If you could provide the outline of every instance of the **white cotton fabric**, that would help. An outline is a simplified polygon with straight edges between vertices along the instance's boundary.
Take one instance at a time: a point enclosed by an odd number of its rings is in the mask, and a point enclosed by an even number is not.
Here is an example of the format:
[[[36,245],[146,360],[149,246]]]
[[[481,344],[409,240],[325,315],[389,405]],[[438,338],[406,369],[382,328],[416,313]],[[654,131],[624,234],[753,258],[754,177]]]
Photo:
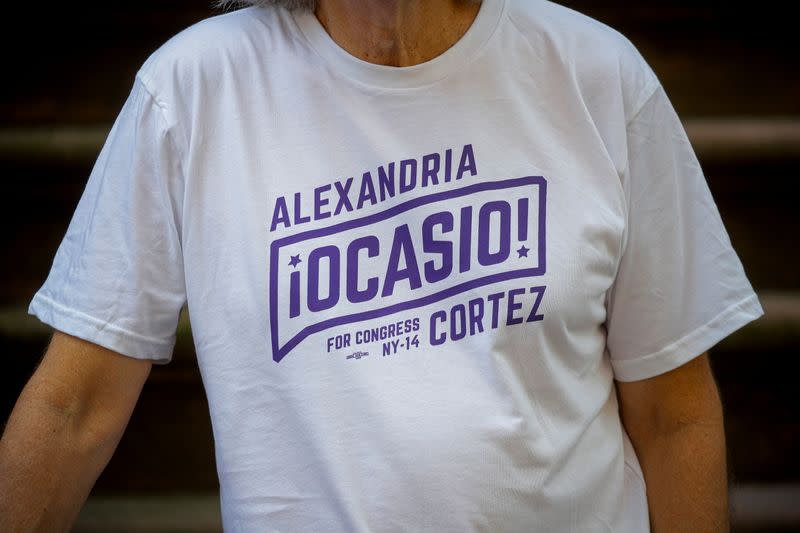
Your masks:
[[[536,0],[484,0],[476,20],[459,42],[433,61],[403,69],[365,63],[336,46],[312,14],[253,7],[211,18],[186,29],[159,48],[142,66],[94,168],[47,280],[31,302],[30,312],[54,327],[129,356],[164,363],[171,358],[180,308],[188,304],[197,355],[211,408],[225,531],[592,531],[647,532],[646,488],[635,453],[620,422],[614,382],[645,379],[678,368],[763,312],[733,249],[683,128],[655,75],[630,42],[612,29],[562,6]],[[394,168],[394,195],[379,183]]]

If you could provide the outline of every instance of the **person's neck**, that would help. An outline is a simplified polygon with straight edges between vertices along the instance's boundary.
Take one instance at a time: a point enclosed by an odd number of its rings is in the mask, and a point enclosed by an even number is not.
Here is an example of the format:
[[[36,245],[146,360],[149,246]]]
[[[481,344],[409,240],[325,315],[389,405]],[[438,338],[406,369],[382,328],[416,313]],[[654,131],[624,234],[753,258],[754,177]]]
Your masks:
[[[368,62],[382,65],[402,67],[414,65],[428,61],[440,55],[452,46],[463,36],[474,20],[480,7],[480,0],[318,0],[315,10],[316,17],[334,41],[351,55]]]

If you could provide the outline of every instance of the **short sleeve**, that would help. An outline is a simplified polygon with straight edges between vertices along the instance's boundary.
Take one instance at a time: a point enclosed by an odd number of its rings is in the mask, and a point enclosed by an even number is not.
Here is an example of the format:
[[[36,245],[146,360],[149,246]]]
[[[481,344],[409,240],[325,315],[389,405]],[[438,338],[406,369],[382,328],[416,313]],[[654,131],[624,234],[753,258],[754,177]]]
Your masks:
[[[183,180],[180,163],[163,112],[138,75],[133,87],[109,134],[90,174],[88,182],[57,252],[47,279],[30,303],[29,312],[56,329],[92,342],[131,357],[165,363],[171,359],[180,311],[185,302],[185,287],[180,235]]]
[[[622,253],[615,281],[607,296],[607,344],[616,380],[623,381],[641,380],[672,370],[706,351],[731,333],[764,313],[733,248],[688,137],[663,88],[659,85],[628,122],[627,131],[628,159],[622,178],[627,202],[627,222]]]

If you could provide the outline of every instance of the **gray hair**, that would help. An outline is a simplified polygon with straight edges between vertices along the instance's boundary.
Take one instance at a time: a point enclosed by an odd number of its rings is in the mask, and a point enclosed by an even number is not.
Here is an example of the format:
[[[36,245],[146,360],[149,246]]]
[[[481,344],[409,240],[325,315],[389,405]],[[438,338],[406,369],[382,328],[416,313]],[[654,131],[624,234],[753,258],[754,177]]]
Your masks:
[[[274,5],[290,10],[307,10],[314,11],[316,0],[215,0],[214,6],[218,8],[225,9],[229,7],[246,7],[250,6],[263,7]]]
[[[316,0],[214,0],[214,6],[218,8],[225,9],[229,7],[250,7],[248,6],[264,7],[273,5],[290,10],[305,10],[314,11],[316,4]],[[482,0],[462,0],[467,4],[479,4]]]

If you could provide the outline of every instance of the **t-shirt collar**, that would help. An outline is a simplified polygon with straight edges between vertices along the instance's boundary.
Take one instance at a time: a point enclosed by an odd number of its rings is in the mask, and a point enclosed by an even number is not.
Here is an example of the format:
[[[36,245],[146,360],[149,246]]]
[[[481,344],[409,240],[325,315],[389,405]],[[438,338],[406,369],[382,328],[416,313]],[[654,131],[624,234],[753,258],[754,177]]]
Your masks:
[[[444,78],[454,71],[462,67],[479,53],[487,44],[499,22],[505,5],[505,0],[483,0],[477,16],[469,28],[456,43],[442,54],[426,62],[411,66],[399,67],[374,64],[355,57],[339,46],[330,36],[312,12],[297,10],[292,12],[293,17],[301,31],[312,47],[331,68],[366,85],[394,88],[410,88],[428,85]]]

